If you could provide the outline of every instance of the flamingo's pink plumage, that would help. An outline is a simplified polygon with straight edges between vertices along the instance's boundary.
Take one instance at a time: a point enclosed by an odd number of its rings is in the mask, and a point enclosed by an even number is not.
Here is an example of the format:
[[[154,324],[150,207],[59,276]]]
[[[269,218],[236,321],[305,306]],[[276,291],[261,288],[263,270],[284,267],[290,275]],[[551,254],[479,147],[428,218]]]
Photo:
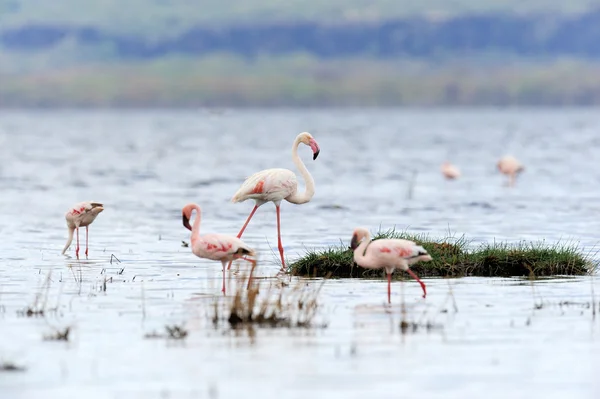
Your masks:
[[[250,287],[253,272],[256,265],[256,260],[252,259],[255,255],[255,251],[240,239],[236,237],[222,234],[206,234],[200,235],[200,231],[201,210],[198,204],[189,203],[182,210],[182,219],[184,227],[191,230],[191,245],[192,253],[201,258],[213,260],[221,261],[223,268],[223,280],[222,291],[225,295],[225,271],[227,263],[240,258],[244,259],[250,262],[252,266],[248,282],[248,287]],[[189,223],[194,209],[197,213],[192,227]]]
[[[418,277],[415,273],[410,270],[409,266],[420,261],[430,261],[432,258],[425,249],[412,241],[401,239],[379,239],[372,242],[369,231],[363,228],[358,228],[354,230],[351,242],[351,248],[354,252],[354,260],[358,265],[367,268],[376,269],[385,268],[388,279],[388,304],[391,299],[391,276],[395,269],[400,269],[405,271],[411,275],[421,285],[423,292],[423,298],[427,297],[425,284]]]
[[[460,170],[454,165],[447,161],[443,163],[441,167],[441,171],[445,178],[451,180],[456,179],[460,177]]]
[[[513,156],[508,155],[501,158],[497,163],[497,167],[500,172],[501,173],[509,176],[509,181],[508,185],[511,186],[515,185],[516,178],[519,173],[523,172],[524,166]]]

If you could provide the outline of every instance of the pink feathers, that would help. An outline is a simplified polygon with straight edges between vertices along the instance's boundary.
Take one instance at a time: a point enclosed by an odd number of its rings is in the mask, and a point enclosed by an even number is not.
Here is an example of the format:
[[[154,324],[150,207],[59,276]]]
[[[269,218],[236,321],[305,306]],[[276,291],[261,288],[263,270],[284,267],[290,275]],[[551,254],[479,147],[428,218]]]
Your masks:
[[[421,285],[423,292],[423,297],[426,298],[426,288],[424,283],[409,268],[409,266],[420,261],[431,261],[431,257],[424,248],[409,240],[397,239],[380,239],[372,242],[368,230],[361,228],[357,228],[354,232],[351,241],[351,248],[354,252],[354,260],[358,265],[366,268],[377,269],[384,268],[388,276],[388,304],[391,300],[391,275],[395,269],[402,269],[408,273]]]

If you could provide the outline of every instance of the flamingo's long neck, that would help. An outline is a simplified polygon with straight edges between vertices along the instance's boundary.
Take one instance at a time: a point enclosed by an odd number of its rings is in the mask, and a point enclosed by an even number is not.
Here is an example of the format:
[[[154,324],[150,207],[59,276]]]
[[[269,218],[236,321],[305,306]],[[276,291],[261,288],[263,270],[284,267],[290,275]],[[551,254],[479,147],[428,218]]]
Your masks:
[[[201,212],[200,208],[196,205],[193,209],[197,210],[196,211],[196,214],[192,228],[191,238],[190,239],[192,243],[193,244],[196,240],[200,238],[200,231]]]
[[[64,254],[71,244],[73,239],[75,227],[71,228],[69,225],[68,230],[69,233],[68,238],[65,246],[63,249],[62,254]]]
[[[354,251],[354,260],[358,265],[365,266],[370,266],[371,258],[365,255],[366,250],[371,241],[370,233],[369,235],[368,231],[359,245]]]
[[[295,165],[300,172],[304,180],[305,184],[305,190],[301,195],[297,192],[285,199],[289,202],[296,204],[301,204],[306,203],[310,201],[314,195],[315,191],[314,181],[311,175],[307,169],[305,165],[298,155],[298,149],[300,142],[299,136],[294,142],[292,149],[292,158]]]

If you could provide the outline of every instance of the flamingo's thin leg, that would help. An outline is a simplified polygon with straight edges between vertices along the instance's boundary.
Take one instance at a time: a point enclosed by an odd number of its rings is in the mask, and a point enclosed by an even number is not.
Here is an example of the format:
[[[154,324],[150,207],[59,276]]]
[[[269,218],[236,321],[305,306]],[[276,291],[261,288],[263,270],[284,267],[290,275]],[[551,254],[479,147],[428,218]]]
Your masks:
[[[89,226],[86,226],[86,249],[85,254],[87,258],[88,255],[88,230]]]
[[[222,287],[222,292],[225,297],[226,294],[225,275],[226,271],[226,261],[223,261],[222,264],[223,270]]]
[[[423,298],[426,298],[426,289],[425,285],[412,270],[408,269],[407,268],[407,273],[413,277],[421,286],[423,291]]]
[[[77,241],[76,252],[76,256],[78,259],[79,250],[80,246],[79,245],[79,229],[80,228],[76,227]]]
[[[258,208],[258,205],[255,205],[249,216],[237,236],[237,238],[241,238],[242,235],[245,230],[251,219],[254,215]],[[229,270],[232,264],[233,260],[233,258],[229,263],[227,267],[227,270]]]
[[[391,302],[391,273],[387,273],[388,281],[388,304],[392,303]]]
[[[278,243],[278,248],[280,253],[282,264],[281,272],[286,270],[284,258],[284,251],[283,246],[281,241],[280,222],[280,206],[276,204],[277,223]]]
[[[237,238],[241,238],[242,235],[245,230],[251,219],[254,215],[258,208],[258,205],[255,205],[249,216],[237,236]]]

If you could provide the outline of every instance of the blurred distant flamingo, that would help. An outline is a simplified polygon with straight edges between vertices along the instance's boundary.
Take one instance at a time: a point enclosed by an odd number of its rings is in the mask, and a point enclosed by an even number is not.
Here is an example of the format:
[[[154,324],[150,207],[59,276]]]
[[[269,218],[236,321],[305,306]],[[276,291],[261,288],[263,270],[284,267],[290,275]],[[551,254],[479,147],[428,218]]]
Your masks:
[[[423,298],[426,298],[426,289],[425,285],[409,267],[411,265],[421,261],[431,261],[432,258],[425,249],[412,241],[401,239],[379,239],[372,242],[369,231],[363,228],[358,228],[354,230],[350,247],[354,252],[354,261],[360,266],[365,268],[376,269],[385,268],[388,279],[388,303],[391,303],[391,276],[395,269],[400,269],[405,271],[415,279],[421,285],[423,292]]]
[[[442,164],[441,169],[441,171],[444,176],[447,179],[451,180],[456,179],[460,176],[460,172],[458,168],[447,161],[446,161]]]
[[[249,288],[252,279],[252,275],[256,265],[256,261],[247,257],[255,257],[255,251],[247,245],[240,239],[232,236],[220,234],[208,234],[200,235],[199,231],[200,227],[201,211],[199,205],[191,203],[185,206],[182,210],[182,219],[184,227],[192,231],[190,240],[191,244],[192,253],[201,258],[213,260],[221,261],[223,268],[223,282],[222,291],[225,295],[225,271],[227,262],[240,258],[249,261],[252,265],[247,287]],[[192,228],[189,221],[194,210],[196,210],[196,217]]]
[[[310,133],[302,132],[296,138],[292,147],[292,159],[305,181],[305,191],[301,194],[297,192],[297,179],[295,174],[292,170],[276,168],[260,171],[247,178],[240,188],[231,199],[233,203],[242,202],[252,198],[255,202],[255,206],[237,236],[240,238],[257,209],[267,202],[273,202],[276,208],[277,222],[278,246],[282,264],[281,271],[285,271],[284,251],[281,240],[280,221],[280,204],[282,200],[297,204],[304,204],[311,200],[315,191],[314,181],[298,154],[298,147],[301,142],[313,150],[313,161],[317,158],[320,152],[320,148]],[[228,268],[232,267],[230,262]]]
[[[509,176],[509,181],[508,185],[512,187],[515,183],[517,175],[523,171],[524,169],[523,165],[513,156],[508,155],[503,157],[498,161],[497,166],[498,169],[501,173]]]
[[[86,246],[85,255],[88,256],[88,227],[104,209],[102,203],[88,201],[75,204],[65,215],[69,234],[67,242],[62,252],[63,256],[73,240],[74,231],[77,230],[77,245],[75,253],[77,258],[79,253],[79,227],[86,227]]]

